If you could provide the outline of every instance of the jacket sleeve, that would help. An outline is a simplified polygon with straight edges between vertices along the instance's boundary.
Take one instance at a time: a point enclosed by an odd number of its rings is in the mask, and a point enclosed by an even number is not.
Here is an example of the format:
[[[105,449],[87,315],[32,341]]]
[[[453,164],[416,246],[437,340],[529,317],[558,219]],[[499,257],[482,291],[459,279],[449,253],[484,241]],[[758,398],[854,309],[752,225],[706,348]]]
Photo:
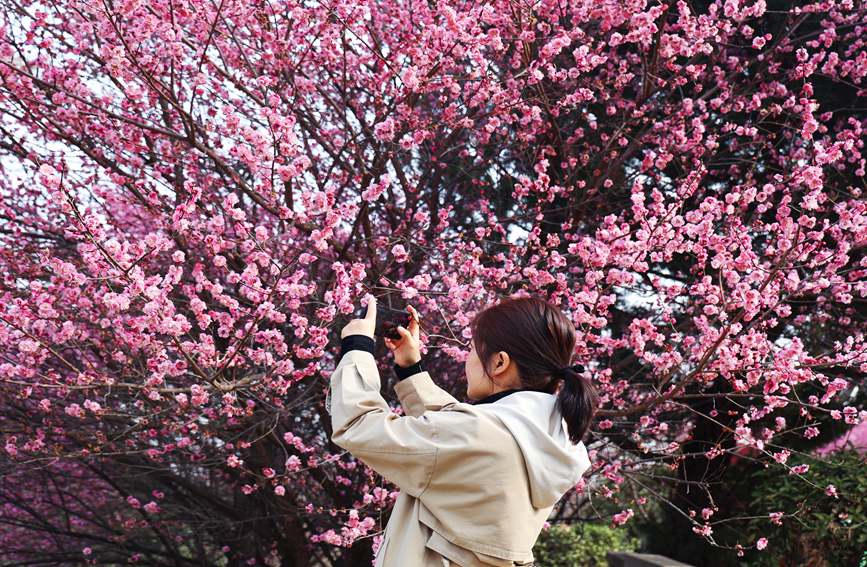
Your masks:
[[[393,412],[381,395],[380,377],[373,354],[364,350],[350,350],[342,356],[331,376],[326,407],[331,416],[332,441],[358,458],[368,466],[412,496],[419,497],[428,487],[435,467],[438,449],[438,432],[436,424],[427,415],[401,416]]]
[[[409,416],[420,416],[426,411],[438,411],[451,404],[460,403],[457,399],[434,383],[428,371],[422,371],[401,380],[395,384],[394,389],[397,394],[405,414]]]

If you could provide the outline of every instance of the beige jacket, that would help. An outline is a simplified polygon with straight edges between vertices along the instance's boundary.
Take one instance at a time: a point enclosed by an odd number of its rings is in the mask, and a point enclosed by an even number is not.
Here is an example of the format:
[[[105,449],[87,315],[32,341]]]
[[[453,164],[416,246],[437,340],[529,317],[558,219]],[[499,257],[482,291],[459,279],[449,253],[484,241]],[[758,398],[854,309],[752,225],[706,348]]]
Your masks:
[[[533,562],[532,548],[555,503],[577,483],[590,464],[584,443],[573,445],[568,438],[566,425],[555,405],[555,395],[531,391],[514,392],[491,403],[475,405],[460,402],[435,384],[426,370],[403,379],[394,386],[405,415],[395,414],[380,394],[381,382],[374,356],[365,350],[350,350],[342,357],[331,377],[326,403],[332,422],[332,442],[348,451],[401,489],[374,561],[374,567],[415,567],[444,566],[479,567],[520,565]]]

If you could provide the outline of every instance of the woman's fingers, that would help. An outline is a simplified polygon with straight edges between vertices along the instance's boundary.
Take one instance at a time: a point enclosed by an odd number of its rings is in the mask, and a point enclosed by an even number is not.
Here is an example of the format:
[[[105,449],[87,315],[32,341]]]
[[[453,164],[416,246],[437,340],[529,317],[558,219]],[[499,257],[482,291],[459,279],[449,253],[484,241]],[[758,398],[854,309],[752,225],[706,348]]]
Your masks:
[[[398,333],[400,334],[402,338],[411,338],[411,334],[407,329],[402,326],[398,326],[397,329]]]
[[[419,317],[417,312],[410,304],[407,309],[410,310],[412,316],[409,325],[409,330],[414,338],[418,339],[420,326],[419,323]]]

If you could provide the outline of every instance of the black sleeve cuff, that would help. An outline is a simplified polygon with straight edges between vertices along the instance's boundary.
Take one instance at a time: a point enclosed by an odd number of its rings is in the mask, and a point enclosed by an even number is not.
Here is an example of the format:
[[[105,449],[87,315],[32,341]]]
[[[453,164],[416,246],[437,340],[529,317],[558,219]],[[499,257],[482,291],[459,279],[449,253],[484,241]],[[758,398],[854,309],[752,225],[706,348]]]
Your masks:
[[[397,363],[393,364],[393,368],[399,379],[403,379],[425,370],[422,365],[422,361],[420,360],[415,363],[409,366],[405,367],[400,367]]]
[[[340,357],[342,358],[345,353],[351,350],[363,350],[372,354],[374,354],[375,341],[370,336],[359,334],[353,334],[345,337],[341,340],[341,348]]]

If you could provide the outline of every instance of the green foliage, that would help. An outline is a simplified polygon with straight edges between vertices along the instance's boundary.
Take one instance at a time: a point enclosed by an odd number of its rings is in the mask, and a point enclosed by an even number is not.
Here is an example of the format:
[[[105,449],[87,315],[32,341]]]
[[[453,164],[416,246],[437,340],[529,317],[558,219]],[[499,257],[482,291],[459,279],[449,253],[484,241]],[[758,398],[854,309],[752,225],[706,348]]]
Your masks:
[[[537,567],[592,567],[607,564],[606,553],[610,551],[636,551],[639,546],[639,541],[631,535],[626,528],[612,528],[607,525],[587,523],[573,526],[562,524],[554,524],[547,530],[543,530],[533,549]]]
[[[867,465],[867,457],[853,450],[843,450],[824,457],[791,455],[786,465],[810,464],[810,469],[800,477],[786,472],[778,465],[765,468],[745,460],[725,471],[721,488],[715,492],[715,502],[721,507],[710,521],[716,541],[725,546],[743,545],[747,549],[741,558],[735,552],[716,548],[691,533],[690,523],[669,507],[652,500],[635,517],[631,527],[645,543],[640,551],[660,554],[692,564],[716,567],[775,567],[784,566],[835,567],[840,566],[867,567],[867,477],[863,474]],[[782,525],[771,523],[769,512],[783,512]],[[824,493],[829,483],[836,487],[839,499]],[[757,550],[754,545],[763,536],[768,542],[766,549]],[[726,518],[751,518],[732,522],[713,523]],[[699,501],[696,508],[705,506]]]
[[[867,477],[864,472],[867,459],[852,449],[831,454],[824,460],[790,458],[787,464],[791,466],[805,462],[811,467],[803,476],[818,488],[813,488],[797,475],[781,474],[779,469],[771,467],[754,473],[751,478],[755,487],[749,509],[753,514],[766,516],[751,521],[748,527],[752,543],[761,536],[768,539],[768,547],[762,551],[750,550],[744,558],[747,564],[758,567],[773,567],[795,561],[799,564],[820,566],[857,565],[867,549]],[[786,514],[781,525],[772,524],[766,514],[779,510]],[[839,498],[825,494],[824,490],[830,483],[836,487]]]

